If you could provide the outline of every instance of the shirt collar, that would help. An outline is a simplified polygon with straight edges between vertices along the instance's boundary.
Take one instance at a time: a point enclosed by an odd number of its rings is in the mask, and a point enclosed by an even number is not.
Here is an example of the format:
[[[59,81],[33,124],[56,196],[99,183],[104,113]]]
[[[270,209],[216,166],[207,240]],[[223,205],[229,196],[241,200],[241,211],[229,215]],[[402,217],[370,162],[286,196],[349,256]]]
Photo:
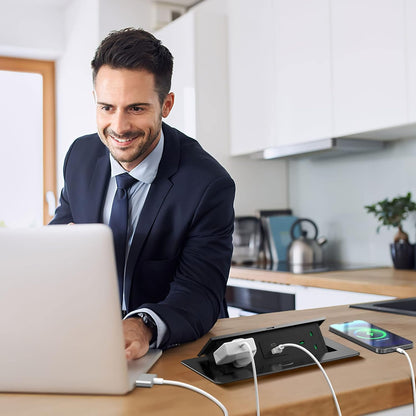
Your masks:
[[[159,142],[153,150],[141,163],[128,173],[132,176],[139,181],[146,183],[151,184],[155,178],[157,173],[159,164],[162,156],[164,145],[164,136],[162,128]],[[111,177],[114,177],[127,171],[114,159],[110,152]]]

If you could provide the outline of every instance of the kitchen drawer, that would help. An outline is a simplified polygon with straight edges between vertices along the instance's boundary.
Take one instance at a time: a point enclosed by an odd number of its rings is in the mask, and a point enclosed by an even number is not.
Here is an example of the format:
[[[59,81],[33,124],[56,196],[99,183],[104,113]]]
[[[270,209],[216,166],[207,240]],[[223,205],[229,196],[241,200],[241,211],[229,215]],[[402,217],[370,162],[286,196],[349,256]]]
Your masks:
[[[229,278],[227,287],[245,288],[256,290],[256,303],[264,294],[265,304],[268,299],[272,298],[270,292],[274,293],[285,294],[294,296],[295,304],[294,309],[298,310],[334,306],[348,304],[370,302],[374,301],[394,299],[394,297],[364,293],[327,289],[315,287],[310,287],[295,285],[289,285],[256,281],[241,279]]]

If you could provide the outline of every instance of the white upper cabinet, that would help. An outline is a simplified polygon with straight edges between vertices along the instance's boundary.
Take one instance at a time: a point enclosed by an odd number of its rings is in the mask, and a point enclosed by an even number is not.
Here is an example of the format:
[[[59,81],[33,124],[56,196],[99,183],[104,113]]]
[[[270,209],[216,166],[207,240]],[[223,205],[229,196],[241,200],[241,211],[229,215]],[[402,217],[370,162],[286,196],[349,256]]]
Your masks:
[[[156,35],[171,52],[174,58],[174,67],[172,81],[172,90],[175,94],[175,99],[174,106],[170,114],[166,120],[167,123],[179,129],[186,134],[192,137],[196,137],[195,102],[195,34],[195,13],[188,13],[159,30]]]
[[[405,23],[404,0],[331,0],[331,7],[333,84],[334,136],[341,136],[400,125],[408,122],[407,117]]]
[[[230,123],[232,143],[231,154],[236,155],[254,152],[271,147],[321,138],[330,137],[331,132],[330,47],[329,0],[259,0],[229,0],[229,55],[230,87]]]
[[[273,101],[275,72],[273,50],[273,31],[272,0],[230,0],[228,14],[229,78],[231,154],[236,155],[250,153],[272,146],[275,136],[274,122],[275,114],[272,105]]]
[[[330,17],[329,0],[274,0],[272,9],[273,23],[273,54],[275,61],[275,72],[271,92],[271,98],[275,101],[273,106],[275,113],[273,120],[276,124],[276,134],[274,140],[274,145],[286,145],[313,140],[331,137],[332,130],[331,72],[330,49]]]
[[[416,0],[256,0],[229,0],[229,53],[231,153],[237,155],[263,151],[268,148],[285,146],[333,137],[352,136],[359,138],[393,139],[401,137],[406,128],[408,134],[415,134],[416,107]]]

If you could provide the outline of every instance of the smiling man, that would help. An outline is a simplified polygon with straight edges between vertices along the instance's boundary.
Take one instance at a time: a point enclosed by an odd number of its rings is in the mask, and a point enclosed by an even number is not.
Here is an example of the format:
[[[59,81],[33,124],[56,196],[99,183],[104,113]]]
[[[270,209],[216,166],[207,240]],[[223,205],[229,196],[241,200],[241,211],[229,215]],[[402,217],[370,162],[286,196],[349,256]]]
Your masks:
[[[80,137],[71,145],[64,163],[64,185],[57,210],[51,224],[104,222],[113,229],[127,359],[135,359],[144,355],[150,347],[166,348],[198,338],[207,332],[219,317],[227,317],[226,304],[224,298],[232,251],[234,183],[226,171],[192,139],[161,121],[169,115],[174,103],[174,95],[170,90],[173,62],[170,52],[151,33],[130,28],[111,33],[101,43],[92,62],[94,91],[98,133]]]

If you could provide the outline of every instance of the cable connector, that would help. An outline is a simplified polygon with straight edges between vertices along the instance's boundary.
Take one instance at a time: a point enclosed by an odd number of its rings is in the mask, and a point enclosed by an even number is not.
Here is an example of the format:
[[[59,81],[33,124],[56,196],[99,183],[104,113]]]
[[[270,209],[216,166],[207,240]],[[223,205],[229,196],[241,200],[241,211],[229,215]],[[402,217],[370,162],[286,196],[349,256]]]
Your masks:
[[[135,383],[136,387],[146,387],[148,388],[153,387],[153,386],[155,383],[156,385],[155,380],[157,377],[157,375],[155,374],[141,374]]]
[[[224,416],[229,416],[228,412],[224,405],[217,399],[213,396],[205,391],[189,384],[178,381],[166,380],[162,378],[158,378],[156,374],[141,374],[136,381],[136,387],[153,387],[153,385],[169,385],[181,387],[191,390],[203,395],[212,401],[218,406],[220,407],[223,412]]]
[[[271,353],[275,355],[276,354],[281,354],[283,351],[285,347],[283,344],[281,344],[271,349]]]
[[[253,356],[256,354],[257,348],[255,342],[253,338],[238,338],[226,343],[222,344],[213,354],[215,362],[218,365],[233,363],[234,366],[239,368],[247,366],[251,361],[251,356],[249,351],[247,347],[247,343],[250,348]]]

